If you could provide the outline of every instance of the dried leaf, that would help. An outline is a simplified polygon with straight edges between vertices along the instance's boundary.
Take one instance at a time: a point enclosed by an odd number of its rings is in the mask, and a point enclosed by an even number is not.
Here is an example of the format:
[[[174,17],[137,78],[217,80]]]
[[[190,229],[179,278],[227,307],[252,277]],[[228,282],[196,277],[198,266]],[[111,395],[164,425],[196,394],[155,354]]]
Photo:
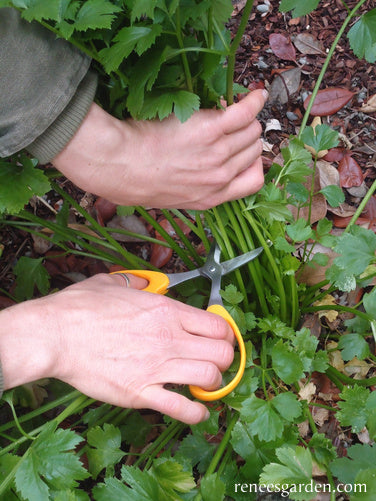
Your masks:
[[[116,204],[113,203],[101,197],[98,197],[94,204],[95,212],[96,210],[97,219],[98,223],[103,226],[116,214]]]
[[[323,45],[312,35],[308,33],[301,33],[294,37],[293,42],[295,46],[301,53],[306,54],[322,54],[324,51]]]
[[[295,61],[296,59],[296,52],[291,42],[289,37],[278,33],[274,33],[269,35],[269,42],[271,49],[276,56],[284,60]]]
[[[310,112],[314,116],[327,116],[331,115],[335,113],[347,104],[353,97],[354,93],[344,88],[338,88],[329,88],[318,91],[314,103]],[[311,98],[309,95],[304,102],[304,108],[307,109]]]
[[[301,77],[301,70],[298,68],[293,68],[282,72],[275,77],[270,87],[269,100],[271,103],[278,102],[285,105],[288,101],[290,96],[291,95],[298,91],[300,85]]]
[[[339,164],[338,169],[340,180],[340,186],[344,188],[350,188],[356,186],[360,186],[363,182],[363,178],[362,171],[358,163],[352,158],[351,154],[346,154]]]
[[[340,186],[339,174],[337,169],[329,162],[322,160],[318,160],[316,166],[319,172],[320,188],[322,189],[327,186],[333,185]]]
[[[316,301],[313,305],[318,307],[321,306],[336,305],[337,303],[335,299],[332,295],[328,294],[320,301]],[[320,318],[325,317],[329,322],[333,322],[337,317],[338,316],[338,312],[334,310],[323,310],[318,312]]]
[[[374,95],[370,97],[366,103],[365,102],[359,110],[365,113],[372,113],[376,112],[376,94],[374,94]]]
[[[343,158],[346,153],[346,149],[342,148],[331,148],[328,152],[322,159],[328,162],[337,162],[339,163]]]
[[[299,396],[302,400],[306,400],[307,402],[311,402],[313,397],[315,394],[317,389],[314,383],[313,382],[309,382],[309,383],[302,387],[299,392]]]
[[[149,233],[146,228],[144,224],[136,215],[133,214],[128,216],[122,216],[116,215],[108,222],[107,227],[116,229],[116,228],[125,230],[145,236],[149,236]],[[120,233],[112,233],[112,235],[117,241],[122,242],[137,242],[144,241],[141,237],[131,236]]]

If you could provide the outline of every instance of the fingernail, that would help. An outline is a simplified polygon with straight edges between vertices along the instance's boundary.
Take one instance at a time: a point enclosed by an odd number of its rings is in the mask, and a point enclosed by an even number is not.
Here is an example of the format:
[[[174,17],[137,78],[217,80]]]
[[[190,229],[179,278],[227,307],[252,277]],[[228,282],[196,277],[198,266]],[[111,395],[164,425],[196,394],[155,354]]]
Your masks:
[[[262,92],[263,96],[265,101],[267,101],[267,100],[269,96],[269,94],[267,90],[265,89],[263,89]]]

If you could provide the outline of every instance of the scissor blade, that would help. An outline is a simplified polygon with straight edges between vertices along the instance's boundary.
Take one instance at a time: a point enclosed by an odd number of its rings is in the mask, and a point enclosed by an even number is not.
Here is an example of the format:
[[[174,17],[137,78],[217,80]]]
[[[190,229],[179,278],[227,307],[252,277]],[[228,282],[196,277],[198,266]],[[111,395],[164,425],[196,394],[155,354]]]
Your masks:
[[[253,260],[260,255],[263,250],[263,247],[258,247],[258,248],[236,257],[221,263],[222,271],[222,275],[225,275],[231,272],[249,262]]]
[[[169,280],[169,284],[168,288],[170,288],[187,281],[195,278],[201,276],[200,269],[195,269],[190,271],[173,274],[166,274]]]

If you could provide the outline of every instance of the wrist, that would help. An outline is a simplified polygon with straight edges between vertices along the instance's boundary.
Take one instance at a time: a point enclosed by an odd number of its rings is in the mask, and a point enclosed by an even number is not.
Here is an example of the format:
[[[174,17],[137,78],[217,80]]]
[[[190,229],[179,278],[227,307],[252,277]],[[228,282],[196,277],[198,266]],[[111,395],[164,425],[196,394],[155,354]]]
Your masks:
[[[0,353],[3,377],[4,389],[5,390],[40,379],[46,377],[53,377],[57,358],[56,341],[51,323],[46,319],[46,315],[43,311],[43,299],[25,302],[11,307],[0,312]]]

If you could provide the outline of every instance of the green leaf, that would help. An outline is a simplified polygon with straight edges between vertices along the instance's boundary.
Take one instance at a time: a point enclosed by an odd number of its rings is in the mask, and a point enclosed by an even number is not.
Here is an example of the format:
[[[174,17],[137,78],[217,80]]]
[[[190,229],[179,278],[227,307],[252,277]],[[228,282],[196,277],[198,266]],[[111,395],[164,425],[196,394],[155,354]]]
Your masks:
[[[109,73],[118,69],[124,59],[126,59],[134,50],[139,56],[154,44],[155,40],[161,33],[162,27],[158,25],[152,25],[150,26],[137,26],[125,27],[121,30],[118,33],[113,40],[115,42],[111,47],[102,49],[99,53],[100,58],[105,70]]]
[[[376,469],[374,465],[373,467],[360,471],[357,475],[355,479],[355,483],[354,488],[351,495],[351,501],[374,501],[375,494],[376,490]]]
[[[376,445],[360,444],[356,444],[356,445],[349,447],[347,451],[347,457],[344,457],[336,459],[329,465],[331,471],[338,480],[346,484],[353,484],[359,473],[370,468],[373,469],[376,463]]]
[[[320,190],[319,193],[323,194],[325,198],[331,207],[337,207],[342,203],[345,201],[345,196],[342,190],[339,186],[333,185],[328,185]]]
[[[141,470],[137,470],[142,477],[137,479],[136,486],[135,490],[127,486],[119,480],[115,478],[109,478],[105,479],[105,483],[97,484],[93,489],[93,493],[95,501],[123,500],[132,501],[151,501],[155,499],[159,500],[159,488],[155,481],[152,477],[148,476],[146,472],[141,472]],[[138,485],[137,482],[142,482]]]
[[[362,360],[368,356],[369,356],[370,352],[368,343],[365,340],[360,334],[350,333],[351,334],[342,335],[338,343],[338,347],[341,351],[341,355],[344,361],[348,361],[356,357],[360,360]]]
[[[281,393],[272,399],[271,402],[272,405],[283,418],[290,422],[294,422],[294,420],[300,416],[302,411],[302,407],[301,403],[297,400],[297,396],[295,394],[286,392],[287,393]]]
[[[222,481],[217,472],[209,475],[205,475],[201,480],[200,485],[200,491],[203,501],[222,501],[224,498],[226,485]]]
[[[152,119],[156,117],[162,120],[168,116],[173,112],[180,121],[181,122],[185,122],[193,113],[193,112],[198,110],[200,105],[200,99],[197,95],[187,91],[181,90],[171,90],[171,93],[162,93],[156,92],[145,95],[144,104],[140,112],[139,117],[143,119]]]
[[[154,477],[165,492],[170,492],[172,496],[173,492],[185,493],[195,488],[196,484],[191,473],[192,472],[183,471],[183,465],[171,459],[172,460],[159,460],[158,462],[154,462],[153,466],[150,471],[150,474]]]
[[[135,211],[135,207],[133,206],[128,206],[118,205],[116,208],[117,215],[122,216],[126,216],[133,215]]]
[[[310,193],[308,189],[302,184],[301,183],[289,182],[286,187],[287,192],[292,195],[293,199],[292,203],[296,202],[300,204],[303,204],[308,201]],[[291,199],[289,199],[290,203]]]
[[[282,0],[280,4],[279,10],[282,12],[286,12],[292,10],[293,17],[299,17],[308,14],[317,8],[320,0]]]
[[[32,444],[28,450],[16,472],[15,479],[17,489],[26,500],[33,501],[39,501],[43,499],[49,499],[49,493],[51,488],[56,490],[73,488],[78,485],[77,481],[82,480],[88,477],[88,473],[84,468],[77,455],[71,452],[82,440],[82,438],[70,430],[59,429],[55,430],[55,424],[52,420],[44,429]]]
[[[289,237],[295,242],[301,242],[313,237],[314,234],[312,229],[305,219],[301,218],[295,222],[291,224],[286,227],[286,231]]]
[[[59,18],[60,2],[57,0],[50,0],[48,3],[43,0],[26,0],[23,2],[23,7],[26,9],[22,11],[22,17],[28,21],[37,20],[35,21],[48,20],[56,20]]]
[[[291,139],[287,148],[282,148],[281,151],[284,161],[284,166],[280,177],[280,181],[283,185],[289,182],[304,182],[307,176],[312,174],[312,170],[309,166],[312,161],[311,154],[306,150],[302,141],[297,138]]]
[[[376,61],[376,9],[373,9],[363,15],[352,27],[348,32],[348,36],[351,47],[357,57],[362,58],[364,57],[368,62],[373,63]]]
[[[89,463],[89,470],[95,479],[103,469],[114,465],[121,460],[125,453],[120,449],[121,443],[121,434],[119,429],[111,424],[105,423],[102,430],[102,428],[98,426],[92,428],[88,431],[87,438],[88,443],[91,447],[87,449],[87,455]]]
[[[322,466],[326,466],[337,457],[336,449],[330,439],[326,438],[324,434],[314,433],[309,443],[309,448],[313,449],[313,453],[314,457],[318,464]]]
[[[18,158],[22,165],[16,165],[4,160],[0,160],[0,213],[6,212],[10,214],[17,214],[28,202],[33,195],[43,196],[50,188],[50,184],[47,178],[40,169],[35,168],[33,162],[26,157],[22,156]]]
[[[366,425],[368,418],[369,411],[376,408],[376,401],[370,400],[371,405],[367,402],[371,395],[368,389],[357,385],[352,386],[354,387],[345,387],[340,396],[343,399],[337,403],[340,409],[337,413],[337,418],[342,426],[351,426],[353,432],[356,433],[360,432]]]
[[[278,236],[274,243],[274,247],[278,250],[289,253],[292,253],[296,250],[294,246],[288,243],[288,242],[284,237],[280,236]]]
[[[90,501],[89,495],[84,491],[82,490],[75,489],[73,490],[59,490],[56,494],[54,493],[53,492],[52,497],[53,501]]]
[[[376,240],[376,235],[370,230],[357,226],[353,226],[350,233],[346,233],[342,235],[334,249],[340,256],[335,259],[334,263],[339,267],[350,272],[354,275],[360,275],[370,263],[375,262]]]
[[[151,430],[152,426],[146,421],[139,412],[133,411],[131,415],[127,417],[126,421],[122,424],[121,429],[122,439],[124,440],[129,444],[131,444],[137,447],[144,445],[148,434]]]
[[[260,399],[253,395],[250,398],[243,402],[242,407],[242,412],[241,412],[243,420],[250,424],[249,428],[252,436],[257,435],[260,440],[269,441],[273,441],[282,436],[284,428],[284,422],[280,415],[273,407],[271,402]]]
[[[338,132],[332,129],[326,124],[320,124],[314,128],[310,126],[305,128],[301,136],[304,143],[314,149],[316,153],[333,148],[337,146],[339,142],[338,137]]]
[[[144,16],[151,18],[149,19],[154,19],[154,13],[156,6],[157,8],[157,3],[153,0],[136,0],[133,5],[132,9],[131,18],[132,25],[136,19],[139,19]]]
[[[216,448],[216,445],[208,442],[203,435],[189,435],[180,442],[180,445],[178,451],[174,456],[177,461],[183,463],[187,459],[189,460],[192,466],[198,465],[198,469],[200,473],[205,471],[209,464],[212,458]],[[182,457],[182,461],[178,460]]]
[[[220,291],[221,297],[231,305],[235,305],[240,303],[243,301],[244,297],[242,293],[238,291],[235,285],[231,284],[227,286],[226,285],[225,290]]]
[[[77,14],[74,25],[74,29],[78,31],[86,31],[90,29],[110,28],[115,17],[115,12],[121,12],[121,8],[106,0],[87,0],[82,5]]]
[[[365,293],[363,297],[363,305],[367,314],[371,315],[375,320],[376,318],[376,290],[375,288],[369,293]]]
[[[295,448],[289,447],[281,447],[275,451],[280,463],[271,463],[265,466],[260,477],[260,483],[268,485],[287,485],[290,487],[289,498],[296,500],[309,500],[315,498],[317,493],[313,490],[309,491],[308,486],[311,486],[312,478],[312,457],[309,450],[299,446]],[[307,486],[306,490],[300,487]]]
[[[272,353],[272,366],[277,375],[287,384],[292,384],[302,378],[304,374],[303,369],[303,364],[298,354],[290,350],[287,344],[280,340],[273,346]]]
[[[15,297],[20,300],[29,299],[33,297],[35,287],[37,287],[41,294],[46,295],[49,289],[49,276],[48,272],[42,263],[43,263],[44,258],[39,258],[39,259],[22,256],[18,261],[14,268],[14,272],[17,278],[16,281]]]

